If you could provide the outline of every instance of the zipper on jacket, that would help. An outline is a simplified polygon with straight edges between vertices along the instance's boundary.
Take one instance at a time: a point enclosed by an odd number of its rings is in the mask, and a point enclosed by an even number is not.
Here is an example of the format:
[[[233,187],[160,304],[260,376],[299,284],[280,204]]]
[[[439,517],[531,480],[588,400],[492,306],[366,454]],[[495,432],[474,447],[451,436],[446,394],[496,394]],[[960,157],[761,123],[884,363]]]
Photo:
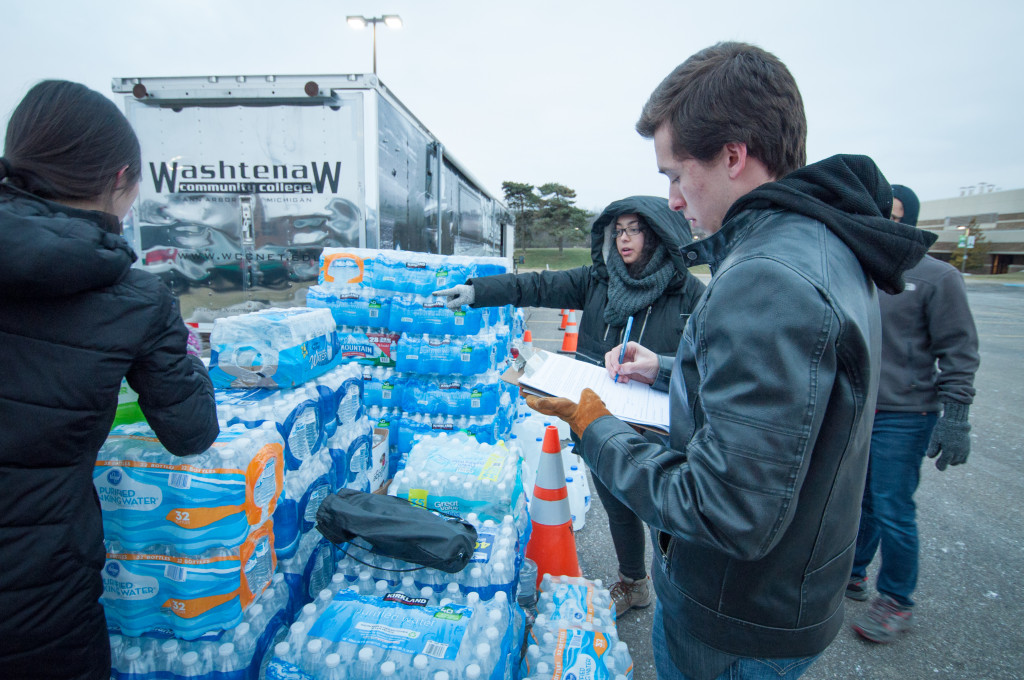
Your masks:
[[[648,320],[653,306],[648,306],[641,329],[640,333],[636,342],[641,343],[646,326]]]

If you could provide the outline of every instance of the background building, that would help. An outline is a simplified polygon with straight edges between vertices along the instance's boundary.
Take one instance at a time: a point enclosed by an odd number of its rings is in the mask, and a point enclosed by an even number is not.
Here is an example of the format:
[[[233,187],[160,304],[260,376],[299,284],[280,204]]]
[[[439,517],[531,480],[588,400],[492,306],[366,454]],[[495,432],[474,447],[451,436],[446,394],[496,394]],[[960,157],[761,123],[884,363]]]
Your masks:
[[[965,250],[961,239],[974,243],[980,251],[987,251],[979,263],[967,262],[967,270],[980,274],[999,274],[1024,270],[1024,189],[994,190],[993,185],[982,184],[963,188],[959,197],[921,202],[918,227],[937,233],[938,239],[929,252],[935,257],[948,261],[953,257],[958,263]]]

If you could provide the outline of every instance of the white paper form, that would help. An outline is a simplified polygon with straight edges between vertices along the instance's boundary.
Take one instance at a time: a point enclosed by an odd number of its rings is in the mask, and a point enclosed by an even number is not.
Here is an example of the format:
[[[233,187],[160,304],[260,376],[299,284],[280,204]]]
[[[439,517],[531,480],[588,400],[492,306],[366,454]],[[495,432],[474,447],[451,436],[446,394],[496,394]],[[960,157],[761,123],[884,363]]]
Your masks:
[[[608,374],[605,368],[541,350],[537,350],[527,363],[518,384],[552,396],[567,398],[578,402],[583,389],[590,388],[601,397],[609,411],[621,420],[667,432],[669,425],[669,394],[652,389],[649,385],[634,381],[627,383],[616,383]]]

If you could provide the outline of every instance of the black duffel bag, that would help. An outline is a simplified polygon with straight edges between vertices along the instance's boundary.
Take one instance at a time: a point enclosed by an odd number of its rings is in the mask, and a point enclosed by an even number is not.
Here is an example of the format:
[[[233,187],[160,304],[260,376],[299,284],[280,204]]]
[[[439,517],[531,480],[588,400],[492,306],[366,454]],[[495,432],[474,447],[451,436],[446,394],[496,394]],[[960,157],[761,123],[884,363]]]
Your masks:
[[[451,573],[459,572],[466,567],[473,555],[477,539],[476,528],[458,517],[424,509],[398,497],[343,489],[325,498],[317,511],[317,530],[333,544],[359,545],[353,540],[359,538],[370,546],[359,546],[374,553]]]

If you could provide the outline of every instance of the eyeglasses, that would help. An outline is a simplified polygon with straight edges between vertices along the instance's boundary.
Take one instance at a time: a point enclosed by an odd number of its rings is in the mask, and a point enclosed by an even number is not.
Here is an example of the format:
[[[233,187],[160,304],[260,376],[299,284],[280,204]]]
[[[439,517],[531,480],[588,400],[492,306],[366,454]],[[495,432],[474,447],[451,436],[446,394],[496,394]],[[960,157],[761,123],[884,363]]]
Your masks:
[[[630,226],[624,229],[615,228],[615,239],[621,238],[624,234],[628,234],[630,237],[634,237],[642,232],[642,228],[638,226]]]

